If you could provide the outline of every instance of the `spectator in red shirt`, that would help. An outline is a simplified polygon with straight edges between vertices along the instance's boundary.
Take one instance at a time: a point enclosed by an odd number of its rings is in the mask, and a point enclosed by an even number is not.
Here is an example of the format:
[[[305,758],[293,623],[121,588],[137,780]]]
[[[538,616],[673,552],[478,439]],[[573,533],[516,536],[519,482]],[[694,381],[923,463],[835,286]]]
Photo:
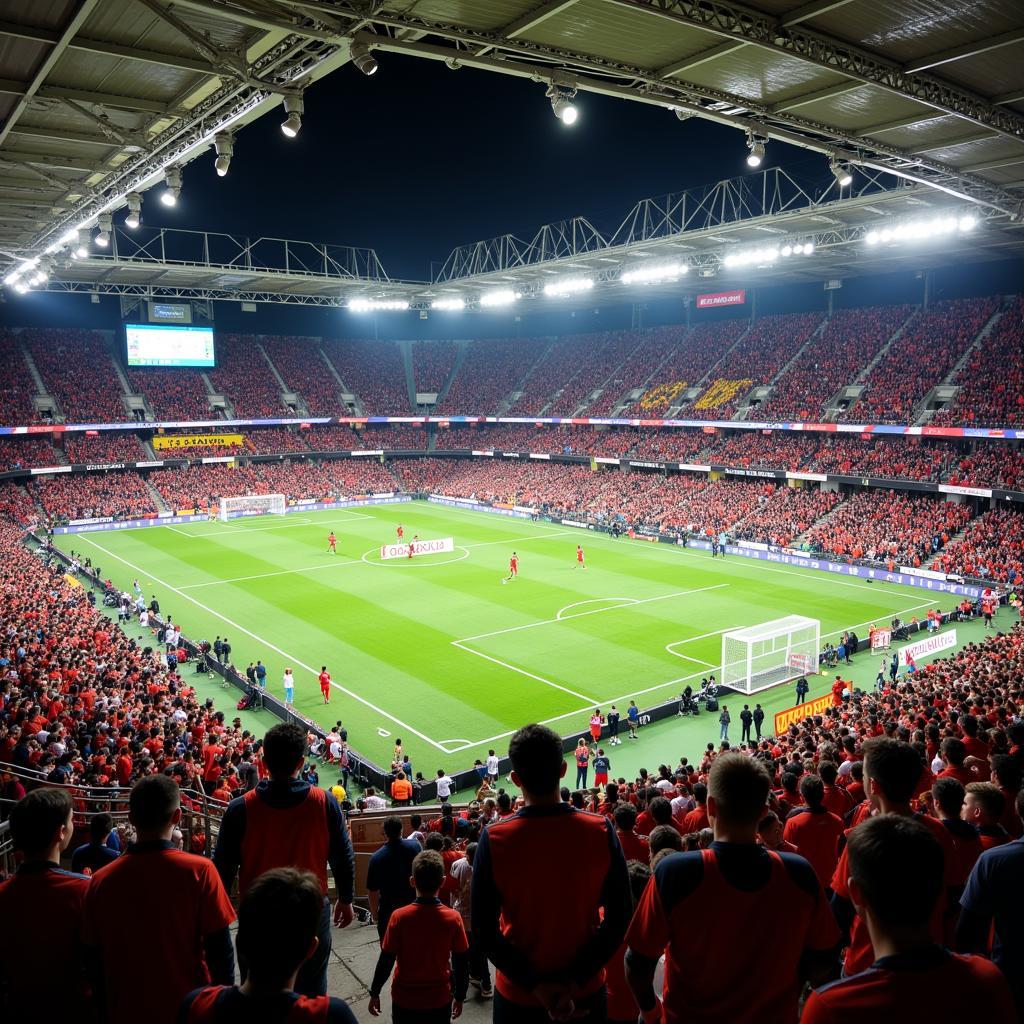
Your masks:
[[[270,1024],[355,1024],[355,1018],[345,1001],[327,996],[307,997],[293,991],[300,968],[315,951],[323,896],[316,875],[287,868],[270,870],[257,879],[241,900],[238,916],[237,947],[246,967],[247,977],[239,987],[213,986],[196,990],[186,996],[179,1013],[179,1024],[244,1024],[256,1020]]]
[[[767,849],[782,853],[798,853],[797,847],[784,839],[784,827],[778,815],[773,811],[768,811],[758,824],[758,837],[763,846]]]
[[[515,732],[509,747],[513,782],[522,789],[525,805],[517,814],[490,825],[481,835],[475,860],[472,893],[472,932],[497,970],[494,1014],[530,1024],[546,1024],[552,1019],[605,1017],[605,965],[623,940],[632,909],[626,863],[609,819],[579,811],[561,801],[559,786],[566,769],[559,735],[543,725],[531,724]],[[552,850],[565,851],[566,857],[552,857]]]
[[[612,815],[615,823],[617,836],[624,855],[627,862],[636,861],[646,864],[649,858],[649,849],[648,842],[635,831],[637,816],[636,808],[632,804],[624,803],[616,806]]]
[[[853,808],[853,800],[844,789],[837,787],[838,769],[834,762],[828,761],[822,761],[818,766],[818,774],[823,786],[823,794],[822,803],[825,808],[842,819]]]
[[[607,967],[607,991],[608,995],[607,1012],[608,1024],[636,1024],[640,1012],[634,995],[628,983],[625,972],[625,959],[627,945],[625,940],[610,960]],[[642,896],[651,876],[651,870],[648,864],[630,860],[628,867],[631,896],[634,909]]]
[[[710,824],[707,804],[708,792],[707,786],[703,783],[697,783],[693,789],[693,795],[697,806],[685,815],[680,825],[680,829],[683,834],[698,832]]]
[[[141,780],[131,789],[129,816],[138,838],[122,856],[94,875],[86,895],[84,935],[96,967],[94,983],[105,1006],[108,1024],[136,1024],[141,1018],[152,1024],[174,1024],[181,1001],[192,990],[211,981],[231,986],[234,976],[234,956],[228,928],[236,916],[212,861],[174,848],[170,837],[181,819],[179,786],[168,776],[154,774]],[[148,930],[144,941],[126,938],[124,916],[132,908],[144,907],[154,894],[160,895],[159,925]]]
[[[369,1012],[374,1017],[381,1015],[380,994],[393,969],[397,967],[392,985],[392,1019],[395,1024],[445,1024],[460,1016],[468,987],[469,973],[468,943],[461,915],[440,901],[437,895],[447,875],[444,860],[436,851],[424,850],[413,859],[411,881],[417,893],[414,902],[398,909],[392,914],[383,941],[370,989]]]
[[[988,1024],[1012,1024],[1016,1019],[1009,988],[998,967],[977,956],[956,956],[934,942],[929,925],[943,897],[945,868],[943,851],[932,830],[909,817],[887,814],[868,820],[851,833],[847,848],[850,896],[860,918],[865,921],[875,961],[868,969],[812,993],[805,1005],[801,1024],[861,1024],[864,1020],[898,1021],[916,1019],[927,1021],[983,1020]]]
[[[946,767],[938,774],[939,778],[953,777],[962,783],[965,787],[977,778],[970,768],[963,766],[967,755],[965,744],[960,740],[954,737],[948,737],[942,741],[941,750],[941,756]]]
[[[66,790],[45,788],[34,790],[15,805],[10,814],[10,827],[15,849],[24,857],[15,876],[0,884],[0,918],[5,924],[0,930],[0,1015],[9,1022],[35,1020],[45,1015],[44,1005],[58,1006],[61,1017],[80,1020],[91,1019],[91,1008],[83,966],[80,929],[88,878],[59,868],[60,858],[71,842],[74,829],[72,798]]]
[[[990,782],[972,782],[967,785],[962,814],[963,819],[971,824],[978,830],[980,842],[984,851],[1004,844],[1010,841],[1010,836],[1000,823],[1005,809],[1005,798],[998,786]]]
[[[823,805],[824,787],[819,776],[805,775],[800,781],[800,791],[805,806],[794,809],[786,820],[783,837],[788,842],[794,844],[798,853],[809,861],[824,889],[829,887],[838,861],[838,841],[844,830],[843,820]]]
[[[810,974],[820,980],[834,960],[839,934],[821,887],[810,865],[802,857],[769,851],[757,843],[757,829],[765,811],[771,779],[761,762],[741,754],[725,753],[716,758],[709,777],[708,810],[715,836],[711,847],[665,858],[655,867],[654,876],[636,910],[628,935],[627,975],[645,1021],[661,1020],[661,1008],[652,983],[660,954],[667,953],[663,1008],[666,1024],[720,1024],[722,1020],[780,1022],[795,1019],[802,980]],[[737,920],[759,921],[758,928],[736,929]]]

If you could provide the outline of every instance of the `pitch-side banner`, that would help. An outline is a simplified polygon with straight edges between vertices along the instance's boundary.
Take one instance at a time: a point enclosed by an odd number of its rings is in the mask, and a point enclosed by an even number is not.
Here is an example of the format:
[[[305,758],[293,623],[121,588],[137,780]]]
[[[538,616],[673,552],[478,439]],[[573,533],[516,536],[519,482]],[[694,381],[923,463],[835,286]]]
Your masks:
[[[696,308],[714,308],[718,307],[745,304],[745,289],[737,289],[732,291],[717,293],[709,293],[698,295],[696,299]]]
[[[411,543],[395,543],[383,545],[380,549],[380,558],[384,560],[410,557],[410,547],[413,557],[423,555],[450,552],[454,552],[454,541],[451,537],[442,539],[419,541]]]
[[[799,705],[774,714],[775,735],[781,735],[787,731],[789,726],[809,717],[822,714],[832,705],[832,696],[830,694]]]
[[[957,642],[956,629],[945,632],[934,633],[919,641],[906,645],[899,650],[899,665],[906,665],[911,657],[916,661],[922,657],[929,656],[956,646]]]

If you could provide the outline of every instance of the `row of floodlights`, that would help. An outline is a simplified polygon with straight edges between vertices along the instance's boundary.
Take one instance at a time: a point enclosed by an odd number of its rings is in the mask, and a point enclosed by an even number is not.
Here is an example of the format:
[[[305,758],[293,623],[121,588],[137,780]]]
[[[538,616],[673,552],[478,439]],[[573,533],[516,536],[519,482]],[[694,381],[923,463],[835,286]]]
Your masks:
[[[772,264],[781,258],[785,259],[796,256],[810,256],[816,249],[812,242],[799,243],[793,244],[787,244],[780,247],[772,246],[727,254],[722,261],[726,267],[762,266]]]
[[[909,222],[892,227],[869,231],[865,237],[866,244],[870,246],[895,242],[915,241],[950,235],[954,233],[969,233],[979,225],[976,217],[969,215],[959,217],[949,216]]]

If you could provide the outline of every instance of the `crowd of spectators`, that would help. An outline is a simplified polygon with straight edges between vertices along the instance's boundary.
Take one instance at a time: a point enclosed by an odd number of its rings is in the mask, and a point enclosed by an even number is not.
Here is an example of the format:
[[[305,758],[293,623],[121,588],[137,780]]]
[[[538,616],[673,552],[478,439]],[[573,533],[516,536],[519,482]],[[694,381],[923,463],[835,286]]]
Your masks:
[[[338,416],[342,410],[340,385],[327,366],[320,349],[320,340],[316,338],[289,336],[262,336],[261,340],[264,348],[287,387],[288,391],[297,392],[305,402],[310,414],[314,416]]]
[[[9,481],[0,481],[0,525],[6,520],[23,525],[28,525],[39,518],[38,511],[27,490],[22,484]]]
[[[556,393],[568,387],[580,368],[596,364],[599,360],[599,352],[614,338],[614,332],[561,335],[533,365],[518,387],[521,393],[509,406],[507,414],[515,416],[540,415],[551,405]],[[590,380],[589,373],[585,379]]]
[[[409,415],[411,411],[405,364],[398,343],[388,340],[325,339],[324,350],[344,384],[347,392],[355,393],[365,415]]]
[[[526,376],[551,344],[549,338],[504,338],[500,339],[479,339],[470,342],[460,368],[445,397],[436,409],[437,413],[456,415],[494,415],[502,402]]]
[[[208,400],[209,394],[200,369],[156,368],[128,369],[127,376],[133,391],[143,395],[157,420],[169,422],[179,421],[202,421],[216,418]]]
[[[999,301],[993,297],[938,302],[915,316],[903,330],[867,377],[865,393],[841,417],[849,422],[910,424],[916,407],[933,387],[942,382],[971,345],[981,330],[998,309]]]
[[[53,466],[61,464],[61,459],[46,437],[19,435],[0,438],[0,471],[10,471],[22,469]]]
[[[154,497],[147,487],[143,477],[132,471],[111,471],[83,474],[55,474],[35,477],[28,485],[34,499],[41,505],[49,519],[57,522],[90,518],[136,518],[154,514],[158,511]]]
[[[1024,294],[1014,297],[989,335],[971,354],[952,382],[962,386],[950,406],[936,414],[932,422],[938,425],[950,424],[1021,429],[1024,424]]]
[[[736,345],[731,348],[714,368],[714,381],[692,404],[682,410],[681,417],[699,419],[730,419],[735,411],[735,402],[754,386],[770,383],[799,351],[822,322],[822,315],[817,313],[767,315],[754,321],[749,330]],[[720,386],[716,392],[711,391],[720,382],[735,382],[744,381],[744,387],[731,390]]]
[[[776,381],[769,399],[758,407],[758,417],[775,421],[817,421],[822,415],[824,406],[843,386],[854,383],[856,379],[910,314],[912,306],[895,306],[837,310],[828,320],[824,329],[797,358],[783,376]]]
[[[411,351],[416,392],[439,393],[451,375],[458,355],[458,345],[451,341],[414,341]]]
[[[305,440],[307,432],[283,427],[257,429],[247,432],[245,436],[248,449],[257,454],[308,454],[309,448]]]
[[[833,434],[818,438],[808,438],[812,443],[804,468],[810,471],[891,479],[899,478],[924,481],[938,481],[947,467],[956,460],[957,451],[948,445],[926,442],[916,437],[886,437],[879,435],[854,436]]]
[[[358,428],[359,448],[374,450],[425,450],[429,443],[429,432],[426,426],[421,424],[395,424],[391,425],[366,425]]]
[[[684,325],[673,324],[643,330],[640,336],[640,342],[605,383],[601,395],[586,410],[587,415],[594,417],[607,416],[628,391],[640,388],[658,369],[679,345],[685,345],[687,329]]]
[[[64,418],[70,422],[126,422],[129,416],[115,370],[108,341],[100,333],[71,329],[26,329],[18,335],[30,353],[47,390],[55,399]]]
[[[748,430],[722,437],[708,446],[704,453],[707,460],[713,464],[739,468],[743,467],[794,470],[799,469],[815,444],[815,438],[796,433]]]
[[[225,333],[217,335],[217,367],[208,371],[209,378],[216,392],[224,395],[229,399],[236,418],[273,418],[282,416],[286,413],[281,399],[282,389],[259,349],[260,338],[256,336]]]
[[[936,558],[934,567],[948,574],[965,575],[1015,587],[1024,583],[1024,514],[1013,508],[998,508],[989,510],[969,523],[961,536],[948,545]]]
[[[919,567],[928,563],[971,518],[971,511],[967,505],[925,496],[913,496],[892,491],[875,490],[857,493],[836,508],[830,516],[809,531],[807,539],[812,548],[835,556]]]
[[[643,336],[639,331],[626,330],[583,336],[592,340],[582,353],[574,373],[565,383],[547,411],[548,416],[573,416],[581,410],[595,390],[605,387],[613,392],[620,391],[611,379],[629,358],[640,351],[643,346]],[[597,415],[588,409],[587,415]]]
[[[67,460],[73,464],[135,462],[148,459],[148,455],[137,436],[131,433],[116,433],[109,431],[69,433],[61,435]]]
[[[783,485],[777,487],[733,528],[733,536],[737,539],[788,547],[818,520],[832,511],[843,499],[839,492],[806,487],[796,488]]]
[[[303,432],[303,438],[310,450],[317,452],[351,451],[363,447],[362,440],[358,434],[351,428],[345,425],[334,424],[327,426],[314,426],[310,429]]]
[[[1019,491],[1024,490],[1024,452],[1018,447],[982,441],[975,449],[956,464],[949,476],[949,483],[962,486],[995,487]]]
[[[24,359],[22,347],[22,334],[0,329],[0,408],[4,425],[19,425],[34,422],[38,417],[32,398],[35,391],[27,364]]]

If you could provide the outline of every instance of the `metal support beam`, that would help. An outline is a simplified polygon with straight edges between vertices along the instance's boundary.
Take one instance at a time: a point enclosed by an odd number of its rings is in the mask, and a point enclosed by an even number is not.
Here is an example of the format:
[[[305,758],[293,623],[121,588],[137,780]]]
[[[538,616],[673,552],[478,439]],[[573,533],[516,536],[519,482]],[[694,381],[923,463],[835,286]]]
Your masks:
[[[782,112],[824,100],[832,99],[858,90],[865,87],[864,83],[857,81],[847,81],[809,93],[803,94],[775,104],[771,108],[773,112]]]
[[[27,166],[31,169],[38,167],[46,167],[55,169],[85,171],[94,173],[101,169],[97,167],[96,161],[77,157],[71,157],[60,154],[39,153],[32,151],[13,150],[9,148],[5,148],[0,156],[0,163],[6,162],[18,167]]]
[[[913,74],[948,63],[973,57],[1007,46],[1024,42],[1024,29],[1017,29],[997,36],[942,51],[927,57],[922,58],[904,65],[904,73]]]
[[[498,30],[500,36],[504,39],[512,39],[525,34],[533,28],[579,2],[579,0],[546,0],[548,1]],[[494,46],[486,46],[479,49],[476,55],[482,55],[491,51]]]
[[[102,135],[92,135],[85,133],[34,125],[17,124],[10,127],[10,133],[35,138],[61,142],[67,142],[104,147],[108,149],[119,144]]]
[[[210,0],[174,0],[174,7],[189,9],[227,21],[269,31],[278,30],[304,38],[333,43],[339,42],[337,30],[318,29],[280,18],[258,14],[238,6],[214,2]]]
[[[165,115],[169,112],[166,104],[156,101],[135,98],[127,96],[57,86],[43,85],[35,92],[38,99],[71,100],[119,109],[146,112]],[[0,79],[0,94],[26,96],[27,88],[25,83],[7,79]]]
[[[780,26],[786,28],[814,18],[846,5],[853,0],[816,0],[810,2],[790,13],[782,16],[779,20]]]
[[[661,79],[666,79],[682,71],[689,70],[741,49],[747,45],[743,40],[735,42],[725,42],[686,57],[657,69],[654,73],[655,77]]]
[[[962,169],[969,173],[975,173],[998,169],[1010,166],[1014,166],[1024,163],[1024,150],[1016,156],[989,160],[966,166]]]
[[[940,119],[947,115],[939,114],[922,113],[896,119],[883,123],[856,130],[857,137],[872,137],[892,131]]]
[[[51,50],[35,72],[32,79],[28,84],[24,95],[18,99],[0,129],[0,147],[15,128],[19,119],[27,108],[31,99],[42,85],[70,42],[94,10],[98,0],[80,0],[76,10],[63,28],[58,39],[53,42]]]
[[[983,131],[973,133],[949,140],[927,144],[923,146],[915,146],[915,152],[922,154],[939,151],[986,140],[995,140],[1000,138],[997,133],[989,131]],[[1024,155],[1024,148],[1021,153]]]

